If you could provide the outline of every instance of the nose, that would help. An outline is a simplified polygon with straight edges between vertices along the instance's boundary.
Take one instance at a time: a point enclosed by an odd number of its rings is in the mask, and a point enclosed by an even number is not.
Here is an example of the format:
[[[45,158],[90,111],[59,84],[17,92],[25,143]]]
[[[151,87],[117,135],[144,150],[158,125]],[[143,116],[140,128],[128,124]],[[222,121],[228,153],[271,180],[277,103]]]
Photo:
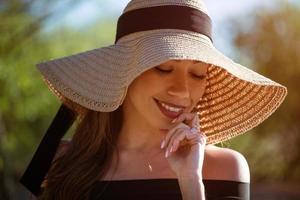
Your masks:
[[[182,98],[190,98],[190,93],[188,83],[185,77],[181,78],[180,79],[177,75],[176,79],[173,80],[173,83],[169,88],[167,92],[169,95],[176,96]]]

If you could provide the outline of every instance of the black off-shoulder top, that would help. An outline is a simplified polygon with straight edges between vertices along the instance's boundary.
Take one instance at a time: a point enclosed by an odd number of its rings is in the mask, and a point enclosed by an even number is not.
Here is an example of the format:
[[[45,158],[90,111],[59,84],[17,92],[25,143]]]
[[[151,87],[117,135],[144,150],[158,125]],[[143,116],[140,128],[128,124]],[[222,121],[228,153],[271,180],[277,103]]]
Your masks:
[[[97,181],[93,184],[90,195],[90,200],[140,200],[182,200],[181,190],[179,186],[178,179],[170,178],[168,179],[143,179],[121,180],[114,180],[110,181],[106,180]],[[206,200],[250,200],[250,185],[249,183],[233,181],[221,180],[205,180],[204,178],[203,182],[205,187],[205,192]]]

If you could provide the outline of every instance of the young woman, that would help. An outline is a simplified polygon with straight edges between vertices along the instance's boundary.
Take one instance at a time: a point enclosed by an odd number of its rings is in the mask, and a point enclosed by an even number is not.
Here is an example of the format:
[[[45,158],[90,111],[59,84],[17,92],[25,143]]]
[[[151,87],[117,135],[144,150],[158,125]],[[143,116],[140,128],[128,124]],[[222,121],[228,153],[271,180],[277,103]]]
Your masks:
[[[249,199],[250,172],[247,162],[239,152],[226,148],[221,148],[213,145],[241,134],[257,125],[273,113],[283,100],[287,92],[285,87],[234,62],[214,48],[211,37],[211,21],[201,0],[151,0],[132,0],[126,7],[118,22],[116,41],[113,45],[42,63],[37,65],[50,89],[57,95],[68,108],[79,114],[78,125],[74,135],[70,141],[62,141],[56,152],[56,156],[42,186],[42,191],[39,195],[40,199],[181,199],[187,200],[222,199]]]

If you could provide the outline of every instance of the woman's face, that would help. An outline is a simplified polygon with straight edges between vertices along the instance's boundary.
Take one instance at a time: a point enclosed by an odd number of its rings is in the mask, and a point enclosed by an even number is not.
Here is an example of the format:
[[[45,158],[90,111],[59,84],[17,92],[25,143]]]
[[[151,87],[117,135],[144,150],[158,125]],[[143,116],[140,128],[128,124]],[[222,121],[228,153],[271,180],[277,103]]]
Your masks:
[[[167,129],[170,125],[171,120],[183,112],[191,112],[204,93],[207,81],[206,80],[208,64],[197,61],[187,60],[170,60],[166,62],[148,70],[143,73],[134,80],[129,87],[123,106],[125,113],[127,110],[126,117],[134,115],[135,122],[137,123],[141,120],[156,128],[163,129]],[[174,108],[163,106],[162,102]]]

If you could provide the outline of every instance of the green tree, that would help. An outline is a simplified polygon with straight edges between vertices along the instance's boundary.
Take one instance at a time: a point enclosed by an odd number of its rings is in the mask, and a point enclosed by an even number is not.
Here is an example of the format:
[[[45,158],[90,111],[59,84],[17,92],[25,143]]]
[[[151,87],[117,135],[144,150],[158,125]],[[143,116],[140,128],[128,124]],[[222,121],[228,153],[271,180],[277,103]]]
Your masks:
[[[251,66],[255,66],[254,70],[288,87],[288,96],[280,108],[269,118],[264,123],[253,130],[254,134],[247,135],[247,137],[240,146],[248,157],[250,161],[252,172],[252,176],[256,180],[262,180],[266,179],[280,181],[300,181],[300,100],[299,86],[300,84],[300,25],[299,21],[300,15],[300,6],[287,2],[279,2],[275,9],[262,9],[256,12],[255,14],[251,13],[242,20],[237,20],[232,21],[233,33],[235,33],[234,40],[237,54],[241,62],[247,63]]]
[[[108,20],[103,23],[99,23],[96,28],[85,27],[85,32],[81,32],[67,28],[57,28],[48,33],[42,30],[51,20],[59,18],[79,2],[79,0],[71,1],[62,5],[59,1],[14,0],[1,2],[0,7],[0,99],[0,199],[17,199],[20,194],[24,193],[18,181],[24,170],[31,158],[60,104],[57,98],[51,93],[43,82],[40,74],[34,65],[39,62],[46,60],[71,54],[93,48],[99,47],[113,41],[115,25]]]

